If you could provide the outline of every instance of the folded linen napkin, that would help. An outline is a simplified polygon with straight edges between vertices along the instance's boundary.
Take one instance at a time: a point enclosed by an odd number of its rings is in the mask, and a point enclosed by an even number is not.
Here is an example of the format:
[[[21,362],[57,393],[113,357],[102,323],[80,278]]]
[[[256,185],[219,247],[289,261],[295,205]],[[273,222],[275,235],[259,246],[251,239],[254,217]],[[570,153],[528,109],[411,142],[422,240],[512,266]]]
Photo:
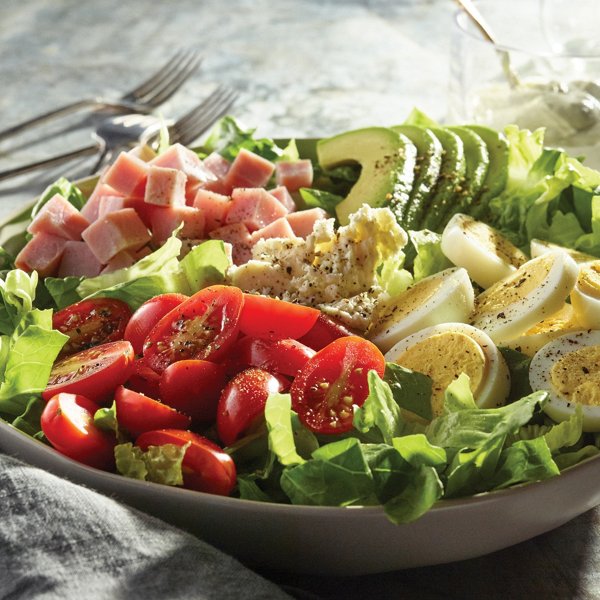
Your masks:
[[[105,496],[0,453],[0,598],[23,599],[130,599],[134,598],[153,599],[277,600],[291,598],[280,588],[241,565],[238,561],[189,534]]]

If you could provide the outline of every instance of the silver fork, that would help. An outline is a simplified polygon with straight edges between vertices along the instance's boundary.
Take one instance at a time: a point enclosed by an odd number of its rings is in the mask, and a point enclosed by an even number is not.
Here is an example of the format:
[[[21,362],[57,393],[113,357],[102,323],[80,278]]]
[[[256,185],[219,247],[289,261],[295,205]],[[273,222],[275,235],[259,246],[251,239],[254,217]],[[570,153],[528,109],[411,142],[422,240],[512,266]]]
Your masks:
[[[77,150],[18,167],[0,172],[0,181],[41,168],[54,166],[81,157],[97,154],[100,156],[91,172],[94,173],[111,159],[118,150],[132,147],[140,143],[156,146],[158,142],[160,129],[163,124],[167,125],[170,143],[178,142],[184,145],[190,145],[230,108],[237,96],[237,92],[224,86],[220,86],[204,100],[175,122],[166,122],[154,116],[137,114],[123,115],[104,120],[93,134],[96,143]]]
[[[137,87],[115,99],[92,97],[73,102],[57,108],[8,128],[0,132],[0,141],[56,118],[88,108],[94,111],[111,108],[132,113],[148,113],[170,98],[197,69],[200,65],[202,59],[195,49],[179,51],[172,57],[156,72]]]

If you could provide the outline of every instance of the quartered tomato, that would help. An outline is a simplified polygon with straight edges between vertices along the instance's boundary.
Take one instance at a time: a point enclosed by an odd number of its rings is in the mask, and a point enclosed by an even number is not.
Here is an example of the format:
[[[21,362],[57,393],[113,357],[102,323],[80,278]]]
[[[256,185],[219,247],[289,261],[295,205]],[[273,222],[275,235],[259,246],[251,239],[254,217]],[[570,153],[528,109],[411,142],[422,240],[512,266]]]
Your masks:
[[[53,328],[70,337],[61,352],[61,356],[72,354],[104,343],[123,339],[124,332],[132,313],[128,305],[121,300],[109,298],[95,298],[79,302],[54,313],[53,318]]]
[[[337,339],[318,352],[305,366],[294,380],[291,387],[292,408],[298,413],[299,418],[308,428],[317,433],[330,434],[342,433],[351,429],[353,420],[353,405],[361,406],[368,395],[368,372],[373,369],[382,377],[385,369],[385,360],[382,354],[374,344],[360,337],[351,336]]]
[[[168,366],[160,377],[159,391],[162,401],[189,416],[195,421],[202,423],[213,423],[216,417],[217,405],[221,393],[227,382],[225,368],[221,365],[207,361],[194,359],[178,361]]]
[[[262,369],[250,368],[238,374],[227,384],[220,397],[217,410],[217,430],[220,440],[227,446],[231,445],[249,431],[264,416],[264,410],[267,399],[270,394],[283,391],[287,386],[287,382],[276,376]]]
[[[115,393],[115,401],[117,422],[135,438],[145,431],[167,428],[187,430],[191,424],[191,418],[170,407],[147,396],[119,386]]]
[[[350,330],[327,315],[321,313],[314,325],[308,333],[299,339],[300,342],[315,350],[320,350],[336,339],[342,337],[354,335]]]
[[[151,368],[160,373],[169,365],[179,360],[194,359],[217,361],[222,357],[236,340],[239,330],[239,319],[244,300],[243,293],[237,288],[230,286],[215,285],[199,291],[162,318],[149,333],[143,348],[144,360]]]
[[[190,443],[185,453],[182,464],[184,487],[204,492],[226,496],[230,494],[236,482],[236,469],[232,458],[218,446],[206,438],[192,432],[168,429],[145,432],[136,439],[136,445],[145,451],[151,446],[159,446],[167,444],[174,444],[180,446]]]
[[[54,448],[66,456],[93,467],[109,470],[114,466],[114,447],[116,443],[115,436],[98,428],[94,423],[93,416],[100,407],[90,399],[83,396],[70,393],[60,393],[50,398],[41,415],[41,426],[44,434]]]
[[[265,296],[250,294],[244,294],[244,304],[240,318],[240,331],[249,336],[268,339],[279,339],[288,338],[297,339],[306,334],[313,327],[321,312],[316,309]]]
[[[57,361],[52,369],[47,386],[42,396],[46,401],[61,392],[69,392],[73,394],[79,394],[98,402],[103,402],[110,399],[116,387],[124,383],[129,377],[133,368],[134,354],[130,343],[126,341],[117,341],[100,345],[66,357]]]
[[[142,355],[144,341],[149,333],[162,317],[189,298],[187,295],[175,293],[167,293],[152,298],[142,304],[133,314],[130,319],[124,332],[123,338],[131,343],[136,355]]]

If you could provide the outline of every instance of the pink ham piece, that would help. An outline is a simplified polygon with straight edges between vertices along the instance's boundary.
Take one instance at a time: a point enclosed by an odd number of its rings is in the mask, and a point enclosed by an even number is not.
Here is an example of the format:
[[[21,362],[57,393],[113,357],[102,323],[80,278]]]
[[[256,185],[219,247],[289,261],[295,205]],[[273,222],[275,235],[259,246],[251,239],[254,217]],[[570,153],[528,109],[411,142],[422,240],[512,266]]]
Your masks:
[[[314,225],[318,220],[328,218],[329,216],[327,212],[319,207],[296,212],[286,215],[286,219],[289,223],[295,235],[299,237],[305,238],[312,233]]]
[[[294,212],[297,208],[295,203],[290,193],[286,187],[282,185],[277,187],[270,190],[269,189],[269,193],[279,200],[284,207],[290,212]]]
[[[311,187],[313,180],[313,170],[312,163],[308,158],[296,161],[282,161],[277,163],[275,171],[276,184],[285,186],[291,192],[295,192],[302,187]]]
[[[82,241],[67,241],[65,245],[57,275],[60,277],[77,276],[94,277],[98,275],[102,269],[102,265],[91,251],[86,243]]]
[[[135,252],[129,251],[121,251],[112,258],[109,261],[106,266],[102,269],[101,274],[105,274],[124,268],[128,268],[137,262],[137,261],[151,253],[149,246],[144,246],[143,248]]]
[[[176,207],[166,207],[163,209],[154,211],[151,216],[151,227],[153,238],[157,242],[161,243],[165,241],[179,225],[183,223],[183,227],[177,235],[182,238],[203,238],[205,229],[205,217],[202,211],[197,208],[186,206],[178,206]]]
[[[80,240],[82,231],[89,226],[88,220],[70,203],[59,194],[56,194],[46,202],[27,228],[28,232],[34,234],[43,232],[52,235],[72,240]]]
[[[225,177],[229,170],[231,165],[231,163],[217,152],[213,152],[205,158],[203,162],[204,166],[208,168],[219,180]]]
[[[98,204],[97,218],[103,218],[106,214],[127,208],[131,207],[129,200],[122,196],[107,196],[101,196]]]
[[[224,226],[227,214],[231,204],[231,199],[227,196],[199,188],[194,199],[193,206],[199,209],[203,212],[205,219],[205,228],[207,232],[219,227]]]
[[[103,177],[103,182],[125,196],[139,198],[143,198],[149,169],[149,164],[132,154],[125,152],[121,152],[113,164],[107,171]]]
[[[98,260],[103,264],[107,264],[109,260],[122,250],[137,250],[143,246],[149,241],[151,236],[143,222],[133,208],[127,208],[110,213],[97,220],[82,233],[82,237]]]
[[[149,204],[161,206],[184,206],[186,202],[186,188],[187,176],[183,171],[176,169],[152,165],[148,172],[148,177],[144,197],[144,201]]]
[[[37,271],[40,277],[45,277],[55,275],[59,266],[65,246],[68,240],[62,237],[49,234],[44,232],[40,232],[35,235],[24,247],[19,253],[14,261],[17,268],[27,272]]]
[[[233,191],[231,204],[226,219],[226,224],[239,223],[244,223],[251,232],[262,228],[279,218],[285,216],[288,211],[278,200],[263,188],[238,188]]]
[[[159,155],[150,162],[150,165],[160,167],[181,170],[187,177],[187,181],[191,183],[196,183],[207,182],[216,180],[215,175],[202,162],[196,153],[182,145],[178,143],[169,147],[166,151]]]
[[[102,181],[103,180],[99,180],[92,193],[81,210],[81,214],[91,223],[97,219],[100,206],[103,198],[107,196],[112,197],[119,196],[116,190]]]
[[[237,188],[264,187],[268,182],[275,170],[275,164],[247,150],[242,148],[232,163],[230,168],[223,182],[231,189]]]
[[[218,239],[231,244],[233,248],[232,251],[232,259],[234,264],[238,265],[246,263],[252,257],[251,250],[252,242],[250,233],[247,227],[242,223],[236,223],[213,230],[209,233],[209,237],[213,239]]]
[[[295,238],[296,236],[289,223],[284,217],[281,217],[261,229],[254,231],[251,235],[251,241],[252,245],[261,239],[274,238]]]

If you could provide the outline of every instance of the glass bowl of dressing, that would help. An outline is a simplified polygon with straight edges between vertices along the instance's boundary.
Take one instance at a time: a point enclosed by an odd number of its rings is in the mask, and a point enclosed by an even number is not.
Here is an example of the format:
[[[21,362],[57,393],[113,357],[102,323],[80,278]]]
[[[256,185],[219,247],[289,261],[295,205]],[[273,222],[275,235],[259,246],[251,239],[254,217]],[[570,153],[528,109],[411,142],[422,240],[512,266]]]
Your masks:
[[[487,125],[500,130],[510,123],[529,129],[545,128],[545,145],[563,148],[573,155],[584,157],[587,165],[600,169],[600,36],[596,33],[598,21],[596,0],[542,0],[534,1],[512,0],[481,0],[475,4],[494,33],[495,44],[486,39],[463,10],[458,10],[455,16],[456,27],[452,42],[448,122],[469,122]]]

